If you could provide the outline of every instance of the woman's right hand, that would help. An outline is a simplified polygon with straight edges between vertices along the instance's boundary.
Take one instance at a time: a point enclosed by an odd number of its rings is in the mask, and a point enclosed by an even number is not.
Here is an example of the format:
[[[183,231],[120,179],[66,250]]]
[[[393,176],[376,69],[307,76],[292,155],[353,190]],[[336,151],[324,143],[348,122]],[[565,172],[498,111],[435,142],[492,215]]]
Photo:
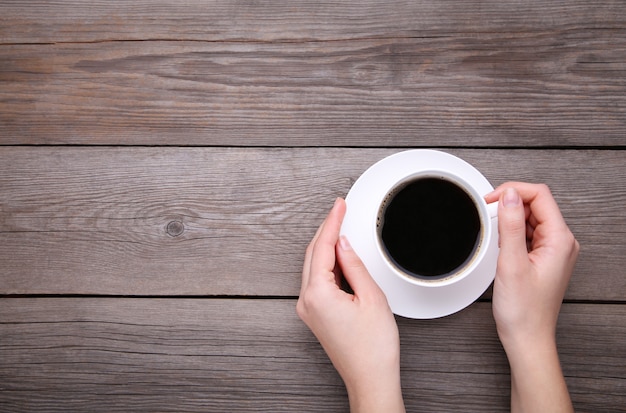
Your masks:
[[[561,370],[556,349],[555,332],[560,307],[578,255],[579,245],[567,226],[548,186],[515,182],[510,182],[499,187],[485,198],[488,203],[499,200],[498,214],[500,246],[493,296],[493,312],[499,337],[507,354],[511,368],[512,391],[511,398],[512,411],[548,411],[552,412],[573,411]]]

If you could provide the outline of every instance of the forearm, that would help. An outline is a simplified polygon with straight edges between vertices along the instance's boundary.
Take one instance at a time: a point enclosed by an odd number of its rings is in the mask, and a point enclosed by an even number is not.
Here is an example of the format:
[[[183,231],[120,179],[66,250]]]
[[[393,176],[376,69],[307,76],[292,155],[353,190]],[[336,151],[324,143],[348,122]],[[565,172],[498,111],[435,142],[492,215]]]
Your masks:
[[[525,345],[521,343],[505,347],[511,368],[511,413],[517,413],[541,412],[572,413],[573,409],[567,387],[563,375],[560,364],[555,341],[551,339],[540,342],[535,342]]]

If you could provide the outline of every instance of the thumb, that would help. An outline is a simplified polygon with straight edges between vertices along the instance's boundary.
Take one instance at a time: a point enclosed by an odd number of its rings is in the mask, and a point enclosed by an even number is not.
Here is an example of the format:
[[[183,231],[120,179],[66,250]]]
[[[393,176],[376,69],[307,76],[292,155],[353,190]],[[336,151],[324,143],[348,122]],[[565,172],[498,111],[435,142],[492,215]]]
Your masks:
[[[356,296],[362,296],[373,294],[382,294],[382,291],[373,279],[364,264],[353,249],[345,236],[341,236],[339,240],[339,245],[337,249],[337,259],[340,267],[346,280],[354,292]]]
[[[501,263],[507,265],[518,266],[528,260],[526,238],[526,226],[524,206],[519,193],[513,188],[508,188],[501,194],[498,210],[498,224],[500,244],[500,255]]]

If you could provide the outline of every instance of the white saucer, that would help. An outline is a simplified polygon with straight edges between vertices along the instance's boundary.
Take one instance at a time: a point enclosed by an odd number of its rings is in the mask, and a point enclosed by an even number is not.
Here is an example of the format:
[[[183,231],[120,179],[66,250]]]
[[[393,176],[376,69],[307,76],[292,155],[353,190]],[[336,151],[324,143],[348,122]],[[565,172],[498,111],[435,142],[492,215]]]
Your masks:
[[[479,259],[476,266],[465,276],[452,283],[434,286],[418,284],[398,275],[391,267],[378,246],[376,222],[380,204],[391,189],[399,182],[417,173],[443,170],[460,177],[474,188],[483,203],[482,197],[493,190],[492,186],[482,174],[470,164],[448,153],[432,150],[410,150],[397,153],[381,160],[365,171],[354,184],[346,197],[347,209],[340,233],[346,235],[354,249],[386,296],[392,311],[398,315],[410,318],[426,319],[442,317],[457,312],[468,306],[481,296],[494,279],[498,254],[497,210],[495,204],[485,205],[491,217],[491,230],[484,236]]]

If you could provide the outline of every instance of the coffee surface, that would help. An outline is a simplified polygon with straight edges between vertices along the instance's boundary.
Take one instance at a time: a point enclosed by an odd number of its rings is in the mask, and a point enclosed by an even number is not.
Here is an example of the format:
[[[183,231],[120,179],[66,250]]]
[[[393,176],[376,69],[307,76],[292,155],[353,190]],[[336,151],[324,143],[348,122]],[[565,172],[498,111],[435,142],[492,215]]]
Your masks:
[[[424,177],[410,182],[390,196],[383,208],[379,225],[379,233],[384,248],[390,259],[403,270],[419,278],[441,278],[453,272],[467,262],[473,255],[480,239],[481,224],[478,210],[470,195],[454,183],[438,177]]]

